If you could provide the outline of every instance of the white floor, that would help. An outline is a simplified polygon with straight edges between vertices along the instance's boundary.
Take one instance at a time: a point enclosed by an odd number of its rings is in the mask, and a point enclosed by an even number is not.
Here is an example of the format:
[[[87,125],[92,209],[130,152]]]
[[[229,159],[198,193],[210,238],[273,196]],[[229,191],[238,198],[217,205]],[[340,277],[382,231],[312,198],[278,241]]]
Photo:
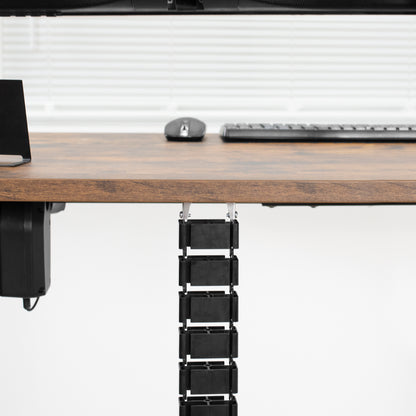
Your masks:
[[[416,259],[414,255],[416,234],[415,207],[284,207],[272,209],[253,205],[239,205],[240,225],[240,321],[239,396],[240,416],[257,414],[287,416],[414,416],[416,412]],[[178,379],[178,351],[177,221],[180,205],[132,205],[70,204],[65,212],[54,216],[52,222],[53,283],[48,296],[42,299],[36,311],[30,314],[23,312],[20,301],[0,298],[1,358],[0,394],[2,416],[49,416],[98,415],[102,416],[177,415]],[[224,217],[225,205],[201,205],[193,207],[193,217]]]

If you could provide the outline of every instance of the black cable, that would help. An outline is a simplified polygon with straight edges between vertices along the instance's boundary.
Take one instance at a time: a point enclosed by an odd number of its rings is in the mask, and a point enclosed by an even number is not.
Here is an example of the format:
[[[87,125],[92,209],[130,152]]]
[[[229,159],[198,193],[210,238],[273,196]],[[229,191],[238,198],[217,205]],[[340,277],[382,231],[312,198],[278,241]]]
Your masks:
[[[28,298],[23,299],[23,305],[25,310],[29,312],[33,311],[36,307],[39,301],[40,297],[38,297],[32,307],[31,304],[31,300],[32,299]]]

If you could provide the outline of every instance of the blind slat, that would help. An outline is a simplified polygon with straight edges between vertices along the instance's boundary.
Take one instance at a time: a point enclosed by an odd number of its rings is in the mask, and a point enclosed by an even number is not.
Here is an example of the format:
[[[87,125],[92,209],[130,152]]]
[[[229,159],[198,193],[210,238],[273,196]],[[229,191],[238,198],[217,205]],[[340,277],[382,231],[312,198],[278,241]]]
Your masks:
[[[223,122],[246,121],[284,122],[289,121],[312,122],[414,122],[416,114],[416,16],[200,16],[148,17],[24,18],[1,18],[1,66],[3,78],[24,79],[30,130],[52,130],[107,129],[141,131],[160,129],[169,119],[182,115],[196,115],[209,122],[208,130],[216,131]]]

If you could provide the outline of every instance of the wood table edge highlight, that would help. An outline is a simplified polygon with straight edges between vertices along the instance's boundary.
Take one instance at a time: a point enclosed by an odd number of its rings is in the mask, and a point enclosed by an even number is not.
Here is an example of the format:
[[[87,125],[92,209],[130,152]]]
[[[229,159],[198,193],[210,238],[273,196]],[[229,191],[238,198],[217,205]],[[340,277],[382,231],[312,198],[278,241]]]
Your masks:
[[[416,204],[416,181],[400,180],[364,180],[360,181],[338,180],[222,180],[180,180],[170,179],[166,180],[96,179],[20,179],[1,178],[0,183],[0,201],[27,201],[124,203],[179,203],[183,202],[206,203],[225,203],[223,202],[308,205],[333,204]]]

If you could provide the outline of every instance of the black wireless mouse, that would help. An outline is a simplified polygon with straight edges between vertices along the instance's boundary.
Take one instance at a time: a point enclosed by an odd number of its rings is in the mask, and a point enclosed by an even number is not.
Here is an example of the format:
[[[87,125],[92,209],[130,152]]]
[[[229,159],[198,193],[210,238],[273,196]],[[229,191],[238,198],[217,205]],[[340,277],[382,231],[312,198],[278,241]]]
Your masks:
[[[197,119],[188,117],[176,119],[168,123],[165,127],[165,135],[168,141],[201,141],[204,136],[206,131],[206,127],[205,123]]]

